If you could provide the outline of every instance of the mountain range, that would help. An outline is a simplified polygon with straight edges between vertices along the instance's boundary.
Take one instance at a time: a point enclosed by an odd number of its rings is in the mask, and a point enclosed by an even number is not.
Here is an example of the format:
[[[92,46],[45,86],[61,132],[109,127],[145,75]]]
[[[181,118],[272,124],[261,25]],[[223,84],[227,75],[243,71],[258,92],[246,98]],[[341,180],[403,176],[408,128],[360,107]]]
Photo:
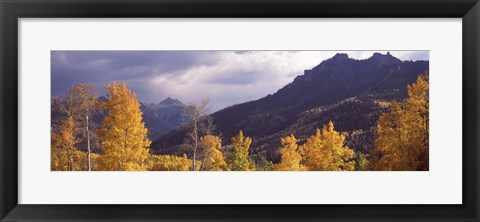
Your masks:
[[[148,104],[145,103],[141,103],[141,109],[143,113],[143,120],[145,125],[148,129],[148,137],[152,140],[156,139],[168,132],[172,130],[180,127],[184,124],[190,122],[190,119],[182,112],[185,106],[182,102],[177,99],[173,99],[169,97],[157,104],[152,103]]]
[[[372,147],[375,136],[374,128],[377,123],[380,114],[386,111],[391,100],[401,100],[407,97],[407,85],[413,83],[419,75],[429,71],[429,61],[403,61],[389,54],[374,53],[370,58],[360,60],[349,58],[347,54],[340,53],[297,76],[293,81],[274,93],[257,100],[231,106],[211,114],[216,128],[216,134],[221,135],[224,144],[230,144],[230,138],[242,130],[246,136],[252,137],[253,141],[250,150],[250,155],[263,155],[274,162],[278,161],[279,157],[277,150],[280,145],[280,138],[294,133],[301,144],[310,135],[314,134],[316,128],[320,128],[329,121],[333,121],[336,129],[347,136],[346,143],[349,147],[362,152],[366,152]],[[191,124],[186,124],[163,135],[152,143],[151,148],[154,153],[182,155],[185,151],[188,155],[190,151],[182,148],[182,144],[191,128]],[[150,121],[145,112],[144,117],[146,123]],[[182,119],[177,114],[176,120]]]

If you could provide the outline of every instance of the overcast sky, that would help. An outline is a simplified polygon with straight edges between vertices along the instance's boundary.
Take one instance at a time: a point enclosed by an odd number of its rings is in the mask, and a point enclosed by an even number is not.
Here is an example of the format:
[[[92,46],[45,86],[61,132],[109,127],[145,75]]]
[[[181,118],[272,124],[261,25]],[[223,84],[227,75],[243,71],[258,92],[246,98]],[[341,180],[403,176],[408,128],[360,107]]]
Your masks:
[[[52,84],[52,96],[65,96],[68,89],[73,84],[90,82],[94,83],[99,94],[104,95],[103,85],[112,81],[125,82],[129,88],[135,92],[140,102],[157,103],[168,97],[176,98],[187,104],[205,97],[209,98],[212,112],[231,105],[257,99],[273,93],[294,79],[297,75],[302,75],[304,70],[310,69],[339,52],[339,51],[51,51]],[[402,60],[429,60],[429,51],[389,51],[392,55]],[[374,51],[341,51],[347,53],[350,58],[365,59],[373,55]],[[375,51],[384,54],[387,51]]]

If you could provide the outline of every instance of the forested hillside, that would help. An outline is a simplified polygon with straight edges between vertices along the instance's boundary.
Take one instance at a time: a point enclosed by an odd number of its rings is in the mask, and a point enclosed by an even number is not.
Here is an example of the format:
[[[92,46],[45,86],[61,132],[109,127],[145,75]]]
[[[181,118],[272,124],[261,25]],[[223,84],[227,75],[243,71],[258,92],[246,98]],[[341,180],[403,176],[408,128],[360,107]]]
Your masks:
[[[376,53],[371,57],[364,60],[350,59],[347,54],[338,54],[331,58],[322,62],[310,70],[306,70],[304,74],[296,77],[293,82],[280,89],[272,95],[268,95],[258,100],[232,106],[216,112],[211,115],[218,134],[228,138],[233,136],[240,130],[253,138],[251,153],[266,156],[268,160],[279,161],[279,155],[277,149],[280,144],[279,137],[294,133],[300,141],[305,141],[310,133],[334,120],[337,130],[346,134],[346,144],[358,151],[366,152],[372,148],[375,136],[375,127],[380,115],[388,109],[391,100],[399,101],[407,97],[407,85],[413,83],[419,75],[429,70],[429,61],[402,61],[389,54],[382,54]],[[168,154],[177,154],[185,152],[181,145],[190,130],[191,124],[162,136],[159,140],[152,142],[152,150],[157,153]]]

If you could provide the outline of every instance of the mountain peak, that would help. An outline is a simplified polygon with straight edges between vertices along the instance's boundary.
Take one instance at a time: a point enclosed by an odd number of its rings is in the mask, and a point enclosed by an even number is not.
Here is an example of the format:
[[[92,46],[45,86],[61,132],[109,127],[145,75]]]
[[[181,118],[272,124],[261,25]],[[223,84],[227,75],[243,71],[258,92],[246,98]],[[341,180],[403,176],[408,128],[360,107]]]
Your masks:
[[[347,53],[338,53],[334,55],[331,59],[338,60],[349,59],[349,57]]]
[[[167,98],[160,102],[159,104],[167,106],[184,106],[184,104],[180,101],[177,99],[172,99],[171,97],[167,97]]]
[[[396,64],[402,62],[401,60],[395,57],[388,52],[386,54],[382,54],[377,52],[375,52],[371,57],[366,60],[369,60],[374,61],[378,63],[379,64]]]
[[[369,58],[385,58],[392,59],[392,58],[397,60],[399,59],[390,54],[390,52],[385,53],[387,54],[378,53],[380,52],[376,52]]]

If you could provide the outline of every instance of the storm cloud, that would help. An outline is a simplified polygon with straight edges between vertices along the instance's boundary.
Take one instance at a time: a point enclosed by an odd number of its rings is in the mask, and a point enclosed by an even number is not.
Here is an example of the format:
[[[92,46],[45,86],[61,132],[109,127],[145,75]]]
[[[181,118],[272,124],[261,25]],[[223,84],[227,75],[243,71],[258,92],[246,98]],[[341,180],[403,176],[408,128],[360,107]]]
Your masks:
[[[90,82],[94,83],[99,94],[104,95],[103,85],[113,81],[126,83],[128,87],[134,91],[141,102],[152,103],[157,103],[168,97],[176,98],[185,103],[190,103],[208,97],[211,103],[211,111],[215,111],[231,105],[257,99],[273,93],[290,82],[298,75],[302,75],[304,70],[310,69],[339,52],[337,51],[51,51],[51,66],[52,96],[65,96],[68,89],[71,85]],[[392,55],[403,60],[429,60],[429,51],[389,51]],[[365,59],[373,55],[374,51],[341,51],[356,59]],[[376,51],[384,54],[388,51]]]

